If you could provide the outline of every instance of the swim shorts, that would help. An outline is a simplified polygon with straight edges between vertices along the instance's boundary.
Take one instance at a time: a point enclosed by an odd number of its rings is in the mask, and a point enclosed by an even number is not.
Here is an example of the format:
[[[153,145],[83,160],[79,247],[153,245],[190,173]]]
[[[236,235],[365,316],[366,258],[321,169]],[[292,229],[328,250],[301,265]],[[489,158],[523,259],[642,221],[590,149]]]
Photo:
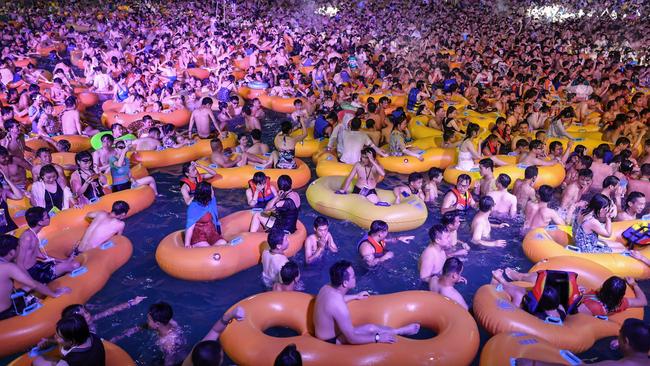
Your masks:
[[[28,272],[33,279],[41,283],[47,284],[52,281],[56,278],[55,271],[55,261],[37,261],[32,267],[28,269]]]

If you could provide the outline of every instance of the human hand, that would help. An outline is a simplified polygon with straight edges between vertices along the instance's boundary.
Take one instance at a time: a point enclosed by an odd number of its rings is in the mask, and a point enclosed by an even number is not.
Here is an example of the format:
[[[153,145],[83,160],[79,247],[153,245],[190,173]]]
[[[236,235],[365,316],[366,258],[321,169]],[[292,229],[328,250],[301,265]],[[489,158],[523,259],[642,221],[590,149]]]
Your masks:
[[[362,300],[368,298],[370,295],[368,291],[363,291],[361,292],[360,292],[355,295],[355,299],[358,300]]]
[[[461,275],[458,281],[460,283],[467,284],[468,282],[466,278],[462,276]]]
[[[414,238],[414,236],[412,235],[408,236],[400,236],[396,239],[406,244],[409,244]]]
[[[495,241],[496,244],[494,245],[497,247],[505,247],[506,245],[506,241],[501,239]]]
[[[391,344],[396,342],[396,338],[394,335],[387,333],[379,333],[378,340],[377,338],[377,343],[387,343]]]
[[[129,305],[133,306],[138,304],[142,302],[144,300],[148,298],[145,296],[136,296],[135,298],[129,301]]]
[[[626,277],[625,279],[628,285],[632,286],[636,286],[637,284],[637,283],[633,277]]]
[[[53,297],[56,298],[60,297],[62,295],[66,294],[71,293],[71,289],[68,287],[60,287],[55,290],[54,295]]]
[[[245,316],[245,310],[241,306],[237,306],[232,310],[224,317],[228,319],[228,321],[229,321],[234,319],[238,321],[244,320]]]
[[[619,340],[617,339],[615,339],[610,342],[610,349],[615,350],[619,349]]]
[[[631,257],[636,259],[638,260],[642,260],[646,258],[638,251],[636,250],[632,250],[629,252]]]
[[[390,251],[387,251],[385,255],[381,257],[383,261],[388,260],[394,258],[394,253]]]

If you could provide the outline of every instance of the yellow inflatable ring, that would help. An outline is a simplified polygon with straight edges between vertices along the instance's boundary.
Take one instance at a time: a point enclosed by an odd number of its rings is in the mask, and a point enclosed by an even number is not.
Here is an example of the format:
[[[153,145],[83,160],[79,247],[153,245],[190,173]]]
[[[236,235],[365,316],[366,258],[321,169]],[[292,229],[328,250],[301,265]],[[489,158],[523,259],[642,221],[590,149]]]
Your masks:
[[[428,123],[432,118],[431,116],[423,115],[418,115],[420,116],[415,116],[410,119],[408,127],[412,137],[415,139],[419,139],[431,137],[442,137],[442,131],[429,127],[428,128]]]
[[[306,196],[311,207],[319,213],[341,220],[348,220],[363,228],[369,228],[371,223],[375,220],[382,220],[388,223],[389,231],[393,232],[410,230],[420,227],[427,220],[428,212],[426,204],[416,196],[405,197],[399,204],[385,207],[375,205],[360,195],[350,193],[353,187],[350,187],[346,196],[334,193],[341,188],[345,178],[340,176],[321,177],[312,182],[307,189]],[[391,204],[396,200],[392,191],[376,189],[380,200]]]
[[[295,146],[295,156],[300,158],[304,158],[311,157],[320,150],[324,149],[327,145],[330,139],[324,138],[315,139],[313,133],[313,128],[309,127],[307,130],[308,133],[306,138],[299,142]],[[300,136],[302,132],[300,129],[291,133],[291,136]],[[276,144],[276,150],[278,147]]]
[[[243,321],[230,323],[219,339],[226,353],[236,364],[249,365],[272,365],[277,354],[289,343],[295,343],[304,360],[315,366],[326,366],[338,364],[357,365],[424,365],[465,366],[471,363],[479,347],[479,336],[476,324],[467,311],[442,296],[426,291],[407,291],[390,294],[372,296],[366,300],[348,302],[353,324],[373,323],[395,327],[418,321],[425,328],[435,329],[437,335],[431,339],[420,340],[398,337],[396,344],[334,345],[313,337],[312,311],[314,296],[300,292],[271,292],[261,293],[240,301],[236,306],[243,307],[247,316]],[[263,334],[265,329],[274,325],[287,326],[298,332],[298,336],[287,338],[278,338]]]
[[[402,174],[409,174],[415,172],[424,172],[433,167],[444,169],[455,163],[456,157],[456,149],[447,149],[436,147],[435,142],[433,138],[417,140],[411,143],[412,148],[420,149],[423,161],[411,156],[397,156],[377,157],[377,160],[384,169],[391,172]]]
[[[184,248],[184,230],[174,232],[165,237],[156,248],[156,260],[161,269],[168,274],[174,277],[186,280],[201,281],[210,281],[225,278],[256,265],[260,262],[262,251],[268,247],[266,243],[267,234],[264,232],[248,233],[253,211],[247,210],[236,212],[225,217],[220,220],[223,238],[229,241],[229,245],[197,248]],[[287,257],[293,256],[301,249],[306,238],[306,230],[303,224],[298,220],[297,231],[289,236],[289,247],[285,252]]]

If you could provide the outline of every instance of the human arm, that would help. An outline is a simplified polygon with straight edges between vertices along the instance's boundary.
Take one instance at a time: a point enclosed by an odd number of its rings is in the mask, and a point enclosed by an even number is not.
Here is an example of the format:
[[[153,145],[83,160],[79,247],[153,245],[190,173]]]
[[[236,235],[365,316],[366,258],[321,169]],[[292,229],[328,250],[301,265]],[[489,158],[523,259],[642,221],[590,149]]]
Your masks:
[[[473,223],[472,228],[472,237],[471,241],[475,244],[487,247],[503,247],[507,244],[505,240],[487,240],[483,239],[483,234],[484,230]]]
[[[216,118],[215,117],[213,113],[208,113],[208,116],[211,122],[215,128],[219,136],[220,135],[222,134],[221,128],[220,128]]]
[[[191,246],[191,240],[195,226],[195,223],[188,228],[186,229],[184,239],[184,247],[186,248],[190,248]]]
[[[188,128],[188,138],[191,139],[192,137],[192,132],[195,122],[195,112],[192,112],[189,123]]]
[[[385,261],[392,259],[394,255],[391,251],[386,251],[384,255],[380,257],[376,258],[375,256],[375,252],[371,244],[366,241],[360,245],[359,250],[360,254],[366,263],[369,267],[373,267]]]
[[[637,250],[633,250],[630,252],[630,256],[640,261],[645,264],[645,265],[650,266],[650,260],[638,251]]]
[[[377,171],[382,177],[386,175],[385,172],[384,168],[381,166],[371,154],[368,154],[368,156],[369,160],[374,167]]]
[[[630,277],[625,277],[626,281],[629,286],[631,286],[634,292],[635,296],[634,298],[628,298],[627,300],[630,308],[640,307],[641,308],[645,307],[648,303],[646,295],[636,282],[634,278]]]
[[[193,198],[190,194],[190,189],[188,185],[184,183],[180,190],[184,201],[186,205],[188,205],[192,202]]]
[[[207,334],[203,337],[201,341],[214,340],[218,340],[220,335],[233,320],[242,321],[245,317],[245,310],[241,307],[238,306],[233,309],[223,314],[221,318],[216,322]]]
[[[126,302],[112,307],[102,312],[96,314],[92,316],[92,321],[96,321],[112,315],[116,313],[127,309],[140,303],[148,297],[137,296],[136,297]]]
[[[18,188],[11,180],[7,179],[5,172],[2,170],[0,170],[0,174],[1,173],[4,180],[9,186],[10,190],[6,191],[6,197],[11,199],[18,200],[23,198],[24,196],[23,191]]]
[[[338,247],[334,241],[333,237],[332,237],[331,233],[328,233],[327,246],[329,250],[335,253],[338,252]]]
[[[305,259],[307,264],[310,264],[320,257],[324,251],[325,247],[318,246],[318,241],[314,234],[306,239],[305,246]]]
[[[342,194],[347,194],[347,192],[351,183],[358,173],[358,171],[359,163],[355,164],[352,170],[344,182],[342,187],[337,192],[337,193]]]
[[[401,197],[403,193],[407,193],[407,197],[409,193],[410,194],[409,190],[407,187],[403,186],[398,186],[393,189],[394,196],[395,194],[395,199],[394,204],[396,205],[400,204],[401,200]]]
[[[60,287],[55,290],[50,289],[47,285],[34,280],[26,271],[17,265],[13,264],[10,266],[6,266],[8,267],[9,277],[18,282],[28,287],[33,289],[42,294],[49,297],[57,298],[64,294],[70,293],[71,289],[67,287]]]
[[[382,343],[393,343],[396,341],[395,336],[387,333],[378,333],[374,334],[362,333],[357,333],[355,330],[351,320],[349,311],[347,306],[335,306],[331,310],[336,326],[340,329],[341,333],[350,344],[359,344]]]
[[[308,133],[306,125],[304,119],[304,117],[300,118],[297,119],[299,120],[301,127],[301,133],[299,136],[295,137],[295,141],[298,142],[302,141],[307,137]]]

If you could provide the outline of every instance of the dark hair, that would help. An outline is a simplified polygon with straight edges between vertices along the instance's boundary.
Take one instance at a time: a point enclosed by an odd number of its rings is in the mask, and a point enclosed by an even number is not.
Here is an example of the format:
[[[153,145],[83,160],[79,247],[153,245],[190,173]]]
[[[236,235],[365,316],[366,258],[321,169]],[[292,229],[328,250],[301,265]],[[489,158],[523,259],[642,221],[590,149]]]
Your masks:
[[[211,184],[205,181],[203,181],[198,183],[195,189],[194,200],[196,202],[202,206],[207,206],[211,202],[212,198],[212,188]]]
[[[111,212],[114,214],[117,215],[127,214],[130,208],[129,204],[127,202],[120,200],[116,201],[112,204]]]
[[[439,168],[435,167],[433,167],[429,169],[428,174],[427,174],[429,179],[434,179],[442,175],[443,174],[443,170]]]
[[[40,221],[42,221],[44,216],[47,212],[44,207],[34,206],[26,210],[25,215],[26,220],[29,227],[32,228],[38,225]]]
[[[532,179],[538,176],[538,167],[533,165],[526,167],[524,174],[525,179]]]
[[[460,216],[460,211],[458,210],[453,210],[445,212],[442,216],[441,215],[440,224],[444,227],[445,227],[454,223],[456,218]]]
[[[339,260],[331,266],[329,272],[331,285],[336,288],[341,286],[345,280],[349,280],[349,276],[347,270],[347,269],[352,267],[352,265],[349,261],[345,260]]]
[[[263,172],[255,172],[252,179],[253,183],[258,184],[262,184],[266,183],[267,177]]]
[[[480,126],[477,124],[473,123],[469,123],[467,127],[465,139],[473,138],[476,133],[477,135],[480,130]],[[452,108],[451,106],[450,109]]]
[[[283,121],[281,124],[281,132],[286,135],[291,133],[291,132],[293,128],[292,123],[289,121]]]
[[[385,221],[379,220],[374,220],[371,224],[368,233],[368,235],[372,235],[378,232],[384,231],[388,231],[389,228],[387,223]]]
[[[544,290],[538,304],[537,312],[544,312],[557,309],[561,305],[560,295],[558,291],[552,286],[545,286]]]
[[[300,271],[297,263],[289,259],[282,267],[279,273],[280,278],[280,282],[284,285],[288,285],[300,276]]]
[[[213,103],[212,99],[209,97],[204,97],[201,102],[202,106],[208,105],[212,105]]]
[[[356,131],[360,129],[361,125],[361,121],[360,119],[355,117],[356,118],[351,119],[350,122],[350,128],[352,131]]]
[[[506,188],[510,185],[511,181],[511,178],[506,174],[502,174],[499,174],[496,180],[496,182],[500,184],[502,187]]]
[[[318,215],[314,221],[313,226],[315,229],[322,226],[328,226],[329,224],[329,223],[326,217]]]
[[[641,320],[634,318],[629,318],[624,321],[620,331],[620,335],[627,340],[634,351],[641,353],[648,353],[650,350],[650,326]]]
[[[83,344],[90,336],[90,331],[86,320],[80,315],[75,314],[67,317],[64,317],[57,322],[56,329],[57,333],[67,342],[77,345]]]
[[[43,148],[39,148],[36,152],[36,157],[40,157],[40,155],[47,152],[47,153],[51,153],[50,149],[46,147],[41,147]]]
[[[85,309],[84,308],[84,305],[80,304],[72,304],[67,306],[62,310],[61,317],[62,318],[68,317],[74,315],[81,315],[81,310]]]
[[[582,169],[578,171],[578,176],[581,177],[593,178],[593,172],[589,169]]]
[[[456,257],[451,257],[446,259],[443,266],[442,270],[442,274],[445,275],[456,273],[460,274],[462,272],[463,268],[463,262],[459,259]]]
[[[484,158],[479,161],[479,166],[484,166],[482,167],[489,168],[492,172],[494,169],[494,163],[491,159],[487,158]]]
[[[170,322],[173,316],[173,311],[171,306],[167,303],[162,301],[151,305],[148,310],[148,314],[154,322],[160,323],[166,326]]]
[[[300,353],[297,349],[295,344],[289,344],[279,353],[274,362],[274,366],[302,366],[302,358]]]
[[[495,204],[494,199],[490,196],[485,196],[480,198],[479,203],[479,210],[482,212],[488,212],[493,208]]]
[[[543,148],[544,144],[542,141],[538,140],[532,140],[529,144],[529,149],[532,150],[540,148]]]
[[[283,243],[284,239],[287,234],[288,233],[280,229],[275,228],[270,230],[267,237],[267,241],[271,249],[275,249]]]
[[[80,162],[80,161],[84,159],[89,158],[92,164],[92,156],[90,152],[86,151],[82,151],[75,154],[75,162],[78,166]]]
[[[603,180],[602,187],[603,189],[612,186],[616,186],[619,184],[620,180],[618,177],[611,175],[609,176],[608,176]]]
[[[207,341],[202,341],[197,344],[192,351],[191,358],[193,366],[220,366],[222,362],[222,348],[219,342],[215,340],[205,340]]]
[[[622,161],[621,162],[619,166],[619,171],[622,173],[630,173],[632,172],[634,168],[634,164],[630,160],[626,159]]]
[[[586,207],[582,211],[582,215],[586,215],[590,213],[597,215],[599,211],[606,208],[610,206],[612,202],[609,198],[599,193],[593,196]]]
[[[559,141],[552,141],[549,145],[549,150],[552,151],[559,146],[559,147],[563,147],[563,144]]]
[[[280,176],[279,176],[277,181],[278,189],[282,191],[286,192],[292,189],[292,178],[288,175],[282,175]]]
[[[445,230],[445,226],[444,226],[440,224],[435,224],[429,229],[428,234],[431,242],[435,242],[436,241],[436,237],[439,237]]]
[[[606,309],[608,313],[613,312],[618,308],[622,301],[624,297],[626,290],[626,282],[621,278],[617,276],[611,276],[604,282],[601,288],[597,293],[597,297],[602,303]]]
[[[418,172],[413,172],[415,173],[410,173],[408,177],[408,182],[410,183],[414,182],[418,180],[422,180],[423,178],[422,174]]]
[[[460,184],[462,182],[471,182],[471,177],[467,174],[460,174],[457,179],[457,184]]]
[[[40,171],[39,172],[39,176],[41,179],[47,174],[54,173],[55,175],[56,173],[57,179],[59,175],[55,167],[51,164],[47,164],[43,166],[42,166]]]
[[[253,129],[250,134],[252,138],[252,139],[256,140],[260,140],[262,136],[261,131],[262,130],[257,129]]]
[[[10,252],[18,248],[19,242],[18,238],[15,237],[11,235],[5,234],[1,235],[0,236],[0,257],[4,257]]]
[[[637,191],[634,191],[629,193],[625,200],[624,207],[624,209],[627,209],[628,206],[636,200],[636,199],[645,197],[645,194]]]
[[[554,193],[554,189],[551,186],[547,185],[542,185],[538,190],[538,194],[541,201],[546,203],[550,202],[552,198]]]

